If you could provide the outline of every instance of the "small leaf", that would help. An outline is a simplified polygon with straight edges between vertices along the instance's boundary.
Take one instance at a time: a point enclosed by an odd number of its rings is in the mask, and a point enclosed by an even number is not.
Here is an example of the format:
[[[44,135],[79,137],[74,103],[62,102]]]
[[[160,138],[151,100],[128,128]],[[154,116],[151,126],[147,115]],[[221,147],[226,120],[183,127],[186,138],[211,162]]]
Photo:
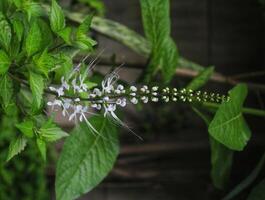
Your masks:
[[[50,15],[50,21],[51,27],[53,32],[58,33],[65,28],[65,19],[63,11],[56,1],[57,0],[52,0],[52,3]]]
[[[92,47],[96,45],[97,43],[97,42],[90,38],[86,36],[82,37],[81,37],[77,39],[76,38],[75,45],[76,46],[82,50],[92,50]]]
[[[9,48],[11,41],[12,33],[11,28],[8,22],[2,13],[0,13],[0,31],[1,29],[0,34],[0,44],[7,52],[9,49]]]
[[[16,18],[11,19],[11,22],[13,26],[14,31],[19,41],[21,41],[24,33],[24,26],[22,21],[21,20],[20,18],[19,20],[19,16],[14,17]]]
[[[110,172],[117,157],[119,148],[118,145],[117,131],[115,126],[109,122],[106,118],[100,116],[91,118],[90,121],[99,132],[98,134],[92,133],[85,122],[75,129],[66,140],[61,154],[57,164],[56,173],[56,200],[70,200],[75,199],[92,189],[102,181],[105,176]]]
[[[8,106],[11,102],[13,94],[13,82],[11,78],[6,74],[7,75],[0,76],[0,95],[2,106],[5,108],[9,107]]]
[[[46,142],[53,142],[58,140],[64,137],[67,137],[68,135],[67,133],[62,130],[58,127],[50,120],[49,120],[40,128],[39,133],[41,138]]]
[[[73,31],[71,27],[67,27],[57,32],[58,35],[69,45],[73,44],[72,43],[72,31]]]
[[[58,65],[62,63],[62,59],[61,61],[58,57],[47,52],[47,49],[45,49],[42,53],[41,55],[35,55],[33,59],[36,66],[36,70],[41,73],[47,77],[48,77],[49,72],[56,68]]]
[[[5,74],[8,70],[11,63],[11,61],[7,54],[2,50],[0,50],[0,75],[1,75]]]
[[[46,161],[46,153],[47,149],[45,141],[44,141],[41,139],[37,138],[36,140],[37,146],[39,150],[43,160]]]
[[[233,150],[241,151],[246,145],[251,136],[251,132],[243,116],[242,111],[242,107],[245,99],[247,95],[247,88],[245,84],[240,84],[235,87],[229,92],[230,98],[229,102],[224,102],[219,108],[215,116],[208,129],[211,136],[224,145],[229,148]]]
[[[11,142],[9,148],[7,157],[7,161],[8,161],[25,149],[27,143],[27,139],[23,136],[20,136],[18,137]]]
[[[45,11],[44,10],[41,6],[40,3],[27,1],[24,1],[23,4],[22,10],[24,10],[27,14],[29,22],[30,21],[32,17],[38,17],[43,16],[45,15]]]
[[[38,21],[39,20],[35,19],[32,24],[29,30],[29,32],[26,39],[26,49],[28,56],[30,56],[36,53],[42,49],[42,35],[41,30],[39,26]]]
[[[30,86],[32,93],[33,98],[32,107],[32,111],[34,112],[40,109],[42,102],[42,97],[44,89],[44,80],[42,76],[33,72],[30,72]]]
[[[31,138],[35,137],[34,136],[33,127],[34,129],[34,124],[32,120],[25,120],[25,121],[15,125],[21,132],[22,134],[23,132],[24,136]]]
[[[85,19],[78,28],[76,32],[75,43],[75,45],[79,48],[83,50],[91,50],[93,46],[94,46],[98,43],[89,37],[88,36],[88,32],[91,24],[92,18],[94,16],[90,15],[85,18]]]
[[[84,35],[86,35],[88,32],[91,25],[92,20],[93,16],[91,15],[87,15],[89,16],[86,16],[84,20],[78,28],[76,34],[77,37]]]
[[[200,72],[198,76],[191,81],[187,87],[187,89],[196,90],[205,85],[208,81],[212,75],[214,71],[214,67],[210,67],[205,69],[201,72]]]

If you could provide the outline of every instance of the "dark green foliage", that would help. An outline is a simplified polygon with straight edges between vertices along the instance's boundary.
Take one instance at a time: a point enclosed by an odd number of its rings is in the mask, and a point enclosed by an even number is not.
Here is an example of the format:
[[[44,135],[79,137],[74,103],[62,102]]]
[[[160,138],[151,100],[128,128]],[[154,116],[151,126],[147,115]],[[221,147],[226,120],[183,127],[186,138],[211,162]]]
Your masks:
[[[150,60],[146,76],[146,80],[150,81],[152,77],[156,74],[158,70],[161,70],[163,78],[166,82],[170,81],[174,74],[177,67],[178,61],[178,55],[177,48],[174,42],[170,36],[170,27],[169,4],[169,0],[140,0],[141,6],[143,23],[145,34],[147,38],[151,44],[152,52],[151,50]]]

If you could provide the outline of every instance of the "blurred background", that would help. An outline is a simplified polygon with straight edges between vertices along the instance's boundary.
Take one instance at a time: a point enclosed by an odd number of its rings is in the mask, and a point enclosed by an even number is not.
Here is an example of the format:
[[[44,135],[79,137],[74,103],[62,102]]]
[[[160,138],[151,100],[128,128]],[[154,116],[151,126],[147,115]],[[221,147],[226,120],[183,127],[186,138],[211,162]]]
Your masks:
[[[218,191],[212,184],[210,174],[210,152],[209,139],[206,125],[188,106],[170,103],[168,104],[152,104],[141,107],[129,106],[122,114],[126,123],[139,135],[144,138],[143,142],[126,130],[120,131],[121,143],[121,148],[119,157],[114,168],[107,178],[97,187],[88,194],[84,196],[79,200],[136,200],[140,199],[149,200],[214,200],[227,193],[236,185],[247,176],[256,165],[264,151],[265,142],[264,123],[264,118],[246,117],[252,131],[252,138],[249,144],[243,152],[235,153],[233,165],[227,191]],[[265,25],[265,13],[263,2],[258,0],[171,0],[171,10],[172,36],[178,47],[180,55],[203,66],[215,66],[217,71],[228,77],[233,77],[241,74],[264,70],[265,53],[264,49],[265,45],[264,31]],[[122,79],[134,84],[146,64],[147,60],[119,43],[97,33],[93,33],[99,44],[97,52],[103,52],[99,64],[95,69],[106,74],[114,64],[126,63],[120,73]],[[119,22],[143,35],[143,31],[139,0],[103,0],[105,9],[100,9],[106,18]],[[55,164],[51,163],[46,168],[47,185],[51,195],[47,194],[44,199],[54,199],[54,170]],[[251,90],[247,103],[251,106],[264,109],[264,94]],[[221,91],[226,92],[233,86],[226,84],[217,83],[213,81],[203,88],[208,91]],[[175,78],[172,82],[172,86],[183,87],[191,80],[190,76],[184,74]],[[67,8],[83,9],[76,6],[77,0],[61,0],[60,4]],[[58,114],[55,119],[64,129],[69,130],[73,126]],[[253,78],[248,77],[241,80],[259,83],[264,81],[264,74]],[[246,199],[249,190],[245,190],[237,199]],[[42,182],[36,177],[29,177],[31,181]],[[63,144],[59,143],[56,148],[60,150]]]
[[[140,108],[130,107],[123,113],[126,123],[132,127],[135,132],[143,137],[144,141],[139,140],[126,130],[121,131],[121,151],[118,161],[109,176],[95,189],[81,199],[98,200],[134,200],[138,199],[153,200],[160,199],[169,200],[218,199],[219,196],[228,192],[238,183],[248,175],[255,166],[264,151],[265,137],[263,124],[265,119],[248,118],[252,130],[253,136],[245,151],[235,154],[231,176],[227,191],[219,191],[213,188],[210,177],[210,157],[208,132],[204,122],[195,115],[188,106],[169,104],[155,104]],[[264,8],[262,2],[257,0],[232,0],[228,1],[218,0],[171,0],[172,35],[177,45],[181,55],[204,66],[216,66],[216,71],[228,76],[236,76],[242,73],[246,73],[265,70],[264,65]],[[115,57],[115,63],[125,63],[124,69],[120,72],[121,78],[132,83],[137,79],[147,60],[117,42],[95,33],[95,36],[99,42],[99,52],[104,51],[98,70],[107,72],[113,63],[108,61]],[[104,0],[106,18],[119,22],[143,35],[139,0]],[[248,104],[258,108],[263,107],[264,96],[257,92],[252,92],[252,98],[248,98]],[[226,92],[232,86],[210,82],[205,90]],[[174,78],[173,85],[180,87],[185,85],[190,81],[189,77],[182,76]],[[243,81],[262,82],[265,75],[250,79],[243,79]],[[246,199],[247,190],[237,199]],[[65,6],[73,5],[74,1],[65,1]]]

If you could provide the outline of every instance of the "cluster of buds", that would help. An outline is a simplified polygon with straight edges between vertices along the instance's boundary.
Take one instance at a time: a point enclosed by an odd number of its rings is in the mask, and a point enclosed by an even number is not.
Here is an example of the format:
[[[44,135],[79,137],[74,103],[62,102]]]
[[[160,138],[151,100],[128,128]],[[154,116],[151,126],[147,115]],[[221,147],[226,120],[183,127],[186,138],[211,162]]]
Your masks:
[[[114,71],[106,77],[102,82],[100,87],[89,89],[85,82],[85,78],[80,75],[71,80],[67,81],[62,77],[60,87],[49,87],[50,91],[56,94],[56,99],[47,103],[54,109],[56,107],[61,107],[63,116],[67,116],[69,120],[81,121],[86,121],[89,126],[96,132],[97,132],[89,122],[87,119],[87,114],[97,114],[92,111],[95,110],[103,110],[105,117],[109,116],[111,117],[120,124],[124,125],[115,113],[117,106],[124,107],[129,103],[133,104],[153,102],[185,102],[189,103],[196,102],[194,103],[206,102],[221,103],[229,100],[228,96],[212,93],[198,91],[194,91],[187,89],[181,89],[165,87],[166,88],[160,88],[156,86],[149,87],[145,85],[140,87],[132,86],[126,88],[120,84],[116,84],[119,77]],[[75,94],[71,96],[66,96],[69,94]]]

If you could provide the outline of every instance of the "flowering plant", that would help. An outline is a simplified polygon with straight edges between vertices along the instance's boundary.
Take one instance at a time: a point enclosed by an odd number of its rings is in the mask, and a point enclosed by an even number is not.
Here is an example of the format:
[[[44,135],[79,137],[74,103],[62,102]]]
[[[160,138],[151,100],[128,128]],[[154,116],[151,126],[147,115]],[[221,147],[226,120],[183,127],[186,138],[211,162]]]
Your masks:
[[[199,90],[213,75],[218,76],[219,80],[224,80],[220,74],[215,74],[212,67],[204,68],[179,56],[176,45],[170,35],[169,0],[140,0],[145,37],[139,35],[121,24],[100,17],[64,10],[59,5],[56,0],[52,0],[50,6],[42,2],[27,0],[1,0],[0,5],[0,91],[1,119],[4,124],[7,119],[12,121],[6,132],[12,132],[8,138],[10,143],[6,156],[6,161],[12,162],[13,157],[22,152],[28,144],[35,143],[43,160],[46,160],[47,144],[67,137],[56,168],[56,199],[61,200],[75,199],[97,186],[111,170],[119,153],[118,126],[123,127],[142,140],[141,134],[137,134],[125,123],[121,120],[116,110],[124,107],[128,104],[145,104],[151,102],[169,102],[186,103],[207,122],[212,151],[212,178],[217,189],[225,186],[232,162],[233,152],[243,150],[250,138],[251,132],[242,114],[250,114],[258,116],[265,116],[265,111],[257,109],[242,107],[247,94],[247,86],[234,80],[227,80],[233,85],[237,84],[227,95]],[[94,30],[110,37],[122,43],[145,57],[149,58],[146,70],[143,74],[143,78],[136,86],[120,82],[119,77],[120,66],[116,68],[108,74],[103,76],[100,81],[93,81],[93,70],[96,65],[98,58],[88,63],[88,55],[92,54],[97,44],[90,31],[90,27]],[[172,87],[169,83],[176,73],[177,68],[182,69],[195,70],[197,75],[190,84],[183,88]],[[70,121],[74,121],[76,126],[70,134],[62,130],[54,121],[53,117],[48,117],[46,110],[47,106],[53,111],[61,111],[62,115]],[[102,4],[92,3],[92,10],[102,8]],[[71,26],[66,19],[72,22],[77,22],[79,26]],[[76,58],[81,55],[84,59],[76,63]],[[159,75],[162,81],[154,83]],[[220,164],[223,159],[227,160],[225,164]]]

